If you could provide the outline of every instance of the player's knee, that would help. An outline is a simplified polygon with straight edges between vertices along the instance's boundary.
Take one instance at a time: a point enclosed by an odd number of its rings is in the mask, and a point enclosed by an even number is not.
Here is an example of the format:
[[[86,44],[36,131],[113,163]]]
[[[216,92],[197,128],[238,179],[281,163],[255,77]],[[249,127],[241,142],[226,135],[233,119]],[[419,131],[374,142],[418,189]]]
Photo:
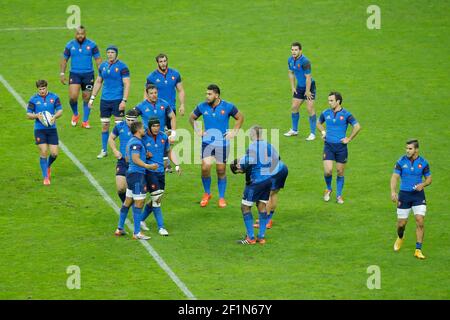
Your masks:
[[[241,204],[241,210],[243,214],[244,214],[250,211],[251,209],[251,207],[243,204]]]
[[[340,177],[344,176],[344,169],[337,169],[337,176],[341,176]]]
[[[219,178],[221,178],[225,177],[226,173],[226,169],[224,168],[216,168],[216,171]]]

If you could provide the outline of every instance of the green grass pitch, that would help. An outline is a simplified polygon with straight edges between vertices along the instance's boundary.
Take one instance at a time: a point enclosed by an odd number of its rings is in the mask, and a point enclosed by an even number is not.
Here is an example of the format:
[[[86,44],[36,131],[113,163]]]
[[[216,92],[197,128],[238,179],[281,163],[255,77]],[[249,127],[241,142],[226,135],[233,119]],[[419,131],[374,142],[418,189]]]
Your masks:
[[[286,61],[290,53],[290,43],[296,39],[304,45],[304,53],[311,61],[317,88],[316,111],[320,112],[327,107],[327,93],[332,90],[342,91],[345,105],[362,124],[362,132],[350,145],[343,205],[323,202],[322,141],[305,142],[308,125],[305,107],[301,109],[301,136],[289,139],[280,136],[280,153],[290,170],[286,188],[280,194],[280,203],[265,246],[240,247],[233,242],[245,233],[240,210],[240,199],[244,184],[243,177],[228,175],[227,209],[218,209],[215,201],[205,210],[197,205],[202,193],[199,165],[183,165],[183,177],[169,175],[163,211],[170,238],[157,236],[153,218],[150,243],[198,299],[449,299],[450,277],[449,155],[450,135],[448,124],[450,33],[449,1],[244,1],[200,1],[130,2],[112,1],[79,1],[82,24],[87,27],[88,37],[96,41],[104,59],[106,46],[112,42],[119,47],[119,56],[131,69],[131,91],[128,108],[141,101],[145,76],[155,68],[154,56],[162,51],[168,54],[170,65],[181,72],[187,96],[187,112],[204,99],[205,86],[213,82],[220,84],[223,99],[234,102],[245,115],[244,129],[256,124],[285,131],[290,128],[290,93]],[[32,122],[25,119],[25,112],[4,86],[0,84],[0,111],[2,122],[0,129],[0,222],[1,226],[0,299],[185,299],[183,294],[138,242],[112,236],[117,222],[117,215],[63,152],[55,163],[51,187],[42,186],[37,151],[33,143]],[[49,81],[49,89],[61,97],[65,113],[58,123],[60,138],[116,201],[113,156],[97,161],[96,156],[100,149],[100,126],[97,101],[91,116],[91,131],[71,127],[67,88],[59,83],[59,60],[66,42],[73,37],[73,30],[8,31],[4,28],[65,26],[67,2],[57,1],[6,1],[0,13],[0,73],[26,101],[35,91],[34,82],[41,77]],[[389,180],[395,162],[404,152],[404,141],[416,136],[421,142],[421,154],[429,160],[434,182],[427,190],[428,210],[425,223],[424,262],[414,258],[415,228],[413,219],[407,228],[405,245],[399,253],[393,253],[396,217],[395,207],[390,200]],[[381,7],[381,30],[368,30],[366,9],[371,3]],[[81,290],[68,290],[66,268],[75,264],[81,268]],[[381,290],[369,290],[366,285],[370,265],[379,265],[381,272]],[[190,128],[186,116],[178,118],[178,127]],[[213,174],[213,194],[217,197],[216,179]]]

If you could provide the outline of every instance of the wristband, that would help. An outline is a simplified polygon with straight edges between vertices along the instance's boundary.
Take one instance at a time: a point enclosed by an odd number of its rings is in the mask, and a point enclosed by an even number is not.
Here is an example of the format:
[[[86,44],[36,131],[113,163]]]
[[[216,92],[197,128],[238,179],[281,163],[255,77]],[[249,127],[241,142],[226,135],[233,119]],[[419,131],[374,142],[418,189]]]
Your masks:
[[[96,96],[95,95],[91,95],[90,100],[93,100],[91,101],[95,100]]]
[[[171,135],[169,135],[173,138],[177,137],[176,136],[176,130],[171,130]]]
[[[127,101],[128,100],[123,98],[122,101],[126,103]]]
[[[325,136],[326,135],[326,131],[324,130],[322,131],[321,132],[322,136]]]

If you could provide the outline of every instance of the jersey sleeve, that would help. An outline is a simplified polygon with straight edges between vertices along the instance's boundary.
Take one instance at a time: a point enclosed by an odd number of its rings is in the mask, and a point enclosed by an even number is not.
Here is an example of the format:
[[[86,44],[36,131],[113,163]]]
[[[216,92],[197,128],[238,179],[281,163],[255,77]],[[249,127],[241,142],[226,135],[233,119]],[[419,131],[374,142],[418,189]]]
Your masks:
[[[319,123],[322,124],[325,122],[325,117],[324,112],[322,112],[319,118]]]
[[[125,65],[124,64],[121,70],[121,74],[122,78],[129,78],[130,76],[130,72],[127,66]]]
[[[145,87],[148,85],[153,83],[152,79],[151,78],[151,74],[149,74],[146,79],[146,82]]]
[[[68,60],[70,58],[71,54],[70,50],[69,45],[66,45],[65,49],[64,50],[63,55],[64,59]]]
[[[101,79],[102,77],[102,73],[103,63],[101,64],[100,65],[98,69],[98,75]]]
[[[33,113],[35,112],[35,108],[36,108],[35,104],[32,99],[28,102],[27,109],[27,113]]]
[[[131,144],[130,147],[130,152],[131,156],[133,154],[140,154],[141,151],[143,147],[143,145],[139,143],[134,143],[136,144]]]
[[[54,106],[56,111],[62,110],[62,105],[60,101],[59,97],[55,97],[55,101]]]
[[[430,168],[428,163],[427,162],[423,169],[423,176],[427,177],[431,175],[431,173]]]
[[[307,75],[311,74],[311,63],[310,61],[305,59],[301,66],[303,71],[305,75]]]
[[[239,111],[236,107],[237,106],[231,105],[231,109],[229,113],[229,115],[233,116],[234,118],[236,115]]]
[[[166,104],[165,109],[165,115],[168,117],[173,111],[172,107],[168,104]]]
[[[100,58],[101,56],[97,45],[95,43],[93,44],[92,53],[93,57],[96,59]]]
[[[119,136],[120,133],[119,132],[118,125],[116,125],[116,127],[115,125],[112,131],[112,132],[116,137]]]
[[[400,161],[397,161],[394,168],[394,173],[400,175],[401,175],[402,171],[402,167],[401,166]]]
[[[165,144],[164,148],[165,152],[169,152],[170,148],[170,143],[167,136],[165,138]]]
[[[292,64],[291,66],[290,59],[288,59],[288,70],[293,71],[294,71],[293,66]]]
[[[193,111],[193,113],[197,118],[201,116],[202,115],[202,111],[201,113],[200,109],[198,105]]]
[[[348,113],[347,119],[347,123],[351,124],[353,126],[358,123],[358,122],[351,113]]]

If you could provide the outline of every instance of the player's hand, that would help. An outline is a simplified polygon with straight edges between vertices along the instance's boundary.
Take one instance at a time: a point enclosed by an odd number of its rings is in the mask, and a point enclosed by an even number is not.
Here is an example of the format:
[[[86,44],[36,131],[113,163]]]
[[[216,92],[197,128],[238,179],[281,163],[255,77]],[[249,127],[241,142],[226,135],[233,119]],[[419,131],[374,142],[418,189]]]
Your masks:
[[[398,197],[397,193],[393,192],[391,194],[391,200],[396,203],[398,202]]]
[[[50,126],[54,124],[56,119],[57,118],[53,115],[50,120],[50,124],[49,122]]]
[[[321,136],[322,140],[325,140],[326,138],[326,131],[324,130],[322,131],[321,132]]]
[[[342,139],[341,138],[341,142],[344,144],[348,144],[351,140],[350,138],[346,137]]]
[[[113,151],[115,157],[117,158],[115,159],[119,159],[118,160],[122,158],[122,153],[120,151],[116,150]]]
[[[92,99],[90,99],[88,103],[88,108],[92,109],[94,100]]]
[[[37,119],[42,122],[43,120],[43,116],[41,112],[40,111],[37,115]]]
[[[185,108],[184,104],[180,104],[179,110],[179,114],[182,116],[184,116],[185,112]]]
[[[119,105],[119,110],[125,110],[126,104],[123,100],[122,100],[120,104]]]
[[[169,137],[168,138],[170,144],[171,142],[171,144],[175,142],[176,138],[176,130],[172,130],[174,129],[170,130],[170,132],[171,132]]]
[[[178,175],[179,176],[180,176],[182,171],[180,166],[178,165],[176,165],[175,168],[175,170]]]
[[[312,95],[310,91],[306,91],[305,94],[305,95],[307,99],[308,100],[312,100]]]
[[[296,88],[292,88],[292,90],[291,88],[292,94],[297,94],[297,92]]]
[[[66,85],[66,80],[65,75],[61,74],[60,76],[60,80],[63,85]]]
[[[150,170],[156,170],[158,167],[158,165],[156,164],[146,164],[146,168]]]
[[[195,132],[199,137],[203,137],[206,133],[202,130],[196,130]]]
[[[417,191],[422,191],[424,188],[424,184],[422,183],[418,183],[420,184],[415,185],[414,190]]]
[[[149,159],[154,156],[152,154],[150,151],[147,151],[146,154],[146,158]]]
[[[232,129],[234,130],[228,130],[230,131],[226,132],[225,137],[226,140],[230,140],[234,138],[236,135],[236,130]]]

